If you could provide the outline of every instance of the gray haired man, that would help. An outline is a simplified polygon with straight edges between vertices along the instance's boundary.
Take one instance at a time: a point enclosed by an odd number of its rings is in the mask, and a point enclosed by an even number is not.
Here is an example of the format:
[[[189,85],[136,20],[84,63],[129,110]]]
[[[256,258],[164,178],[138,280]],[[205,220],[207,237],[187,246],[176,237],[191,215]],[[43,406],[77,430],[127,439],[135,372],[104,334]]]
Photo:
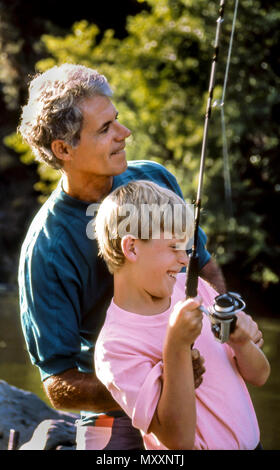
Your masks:
[[[132,180],[149,180],[173,191],[184,198],[175,177],[161,165],[151,161],[127,161],[125,150],[126,140],[132,132],[118,121],[118,112],[111,100],[112,93],[106,78],[90,68],[78,65],[64,64],[35,77],[30,84],[28,103],[23,109],[19,130],[32,149],[36,158],[61,171],[61,178],[57,187],[32,221],[21,250],[19,273],[20,302],[22,325],[31,360],[39,369],[46,393],[54,407],[81,411],[81,418],[77,424],[77,449],[139,449],[143,447],[141,436],[96,377],[93,368],[93,354],[94,344],[103,322],[108,305],[113,293],[113,279],[104,262],[98,255],[97,243],[87,235],[91,203],[99,203],[110,192]],[[207,237],[200,228],[198,250],[201,276],[209,280],[220,291],[225,290],[222,274],[205,248]],[[197,387],[202,382],[203,360],[195,349],[192,356]]]

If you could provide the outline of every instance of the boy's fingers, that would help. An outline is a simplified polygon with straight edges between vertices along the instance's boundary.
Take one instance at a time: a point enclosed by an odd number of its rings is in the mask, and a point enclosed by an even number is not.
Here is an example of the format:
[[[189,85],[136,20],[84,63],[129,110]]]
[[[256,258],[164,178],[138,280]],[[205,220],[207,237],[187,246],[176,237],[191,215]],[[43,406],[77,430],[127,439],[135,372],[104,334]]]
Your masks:
[[[262,332],[259,329],[257,333],[252,339],[253,341],[258,347],[262,347],[264,343]]]
[[[185,301],[183,306],[184,308],[184,310],[194,310],[198,308],[201,304],[202,303],[202,299],[200,296],[196,296],[198,297],[188,299]]]
[[[261,331],[259,330],[254,334],[253,339],[254,342],[258,342],[262,337],[263,336]]]
[[[259,340],[259,341],[255,343],[257,347],[258,346],[259,348],[263,348],[262,347],[264,343],[264,340],[262,339]]]

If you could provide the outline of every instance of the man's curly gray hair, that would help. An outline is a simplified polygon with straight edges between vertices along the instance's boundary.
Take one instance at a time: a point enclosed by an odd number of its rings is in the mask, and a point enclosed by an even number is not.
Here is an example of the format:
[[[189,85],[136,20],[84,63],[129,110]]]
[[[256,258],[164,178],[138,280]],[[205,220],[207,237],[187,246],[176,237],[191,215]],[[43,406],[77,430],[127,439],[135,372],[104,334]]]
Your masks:
[[[30,146],[37,160],[43,161],[55,169],[60,169],[62,165],[61,161],[53,154],[50,143],[59,138],[74,147],[79,143],[83,120],[82,110],[78,107],[82,100],[97,95],[112,97],[112,92],[106,78],[95,70],[84,66],[66,63],[60,66],[55,66],[41,74],[37,74],[30,83],[29,88],[29,98],[27,103],[22,109],[21,121],[18,130],[26,141]]]

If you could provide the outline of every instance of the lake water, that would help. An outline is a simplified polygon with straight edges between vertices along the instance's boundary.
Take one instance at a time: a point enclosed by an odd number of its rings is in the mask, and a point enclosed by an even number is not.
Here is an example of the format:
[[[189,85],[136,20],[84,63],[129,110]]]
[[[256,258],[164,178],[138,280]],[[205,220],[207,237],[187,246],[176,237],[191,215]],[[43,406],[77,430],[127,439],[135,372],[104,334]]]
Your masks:
[[[50,406],[50,404],[44,393],[37,368],[31,365],[25,345],[21,329],[18,311],[18,302],[16,293],[0,293],[0,379],[7,381],[10,384],[25,390],[31,391],[36,394]],[[258,418],[261,431],[261,440],[265,450],[280,450],[280,374],[279,370],[280,354],[280,319],[257,317],[256,320],[259,324],[264,336],[265,344],[263,349],[269,360],[271,365],[271,375],[267,383],[262,388],[250,387],[249,388]]]

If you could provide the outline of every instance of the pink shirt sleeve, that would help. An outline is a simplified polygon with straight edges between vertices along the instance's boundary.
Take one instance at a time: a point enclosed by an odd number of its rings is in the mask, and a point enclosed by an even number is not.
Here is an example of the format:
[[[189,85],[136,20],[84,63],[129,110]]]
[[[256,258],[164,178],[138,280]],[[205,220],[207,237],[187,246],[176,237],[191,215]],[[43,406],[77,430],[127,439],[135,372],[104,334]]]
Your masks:
[[[117,403],[123,408],[126,413],[132,420],[133,426],[147,433],[152,419],[156,409],[161,392],[162,384],[161,380],[163,363],[159,360],[155,365],[149,357],[142,354],[142,356],[133,351],[133,340],[131,340],[131,349],[128,344],[124,344],[115,337],[111,338],[106,331],[106,340],[103,340],[102,333],[99,337],[95,349],[95,364],[96,374],[99,379],[108,389]]]

